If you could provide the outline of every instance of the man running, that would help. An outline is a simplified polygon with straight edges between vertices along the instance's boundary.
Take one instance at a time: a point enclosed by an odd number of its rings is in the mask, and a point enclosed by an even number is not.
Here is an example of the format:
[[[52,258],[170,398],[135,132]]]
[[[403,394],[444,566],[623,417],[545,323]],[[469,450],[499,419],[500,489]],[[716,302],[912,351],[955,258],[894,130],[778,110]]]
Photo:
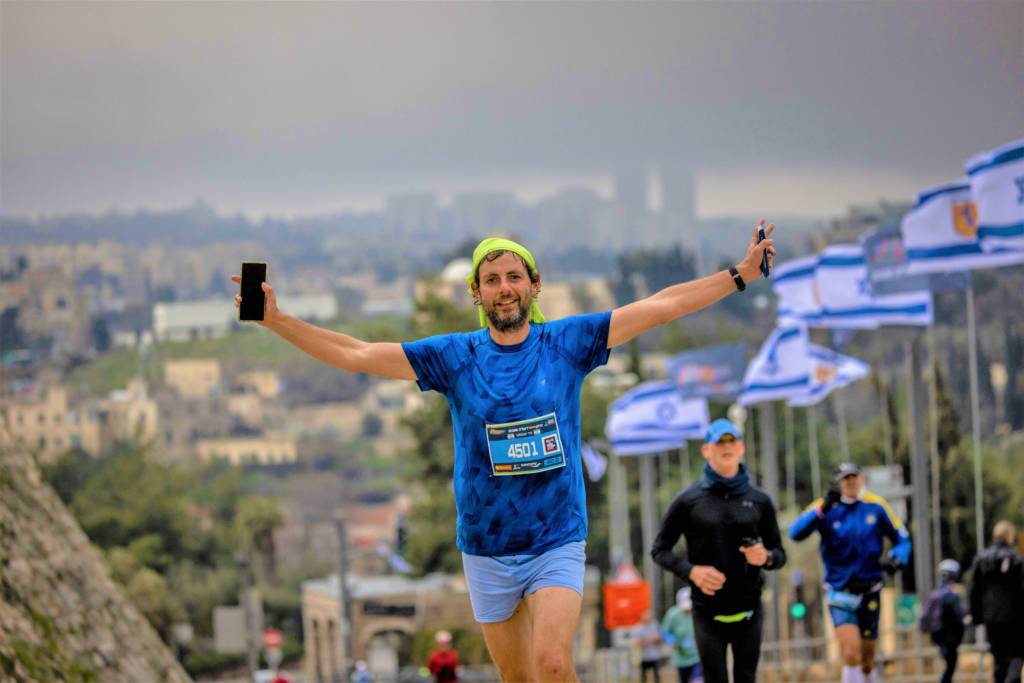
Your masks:
[[[683,490],[670,505],[651,551],[654,561],[697,588],[692,593],[694,626],[701,667],[706,683],[728,683],[727,648],[732,647],[734,683],[754,683],[759,659],[763,617],[761,594],[764,581],[762,569],[778,570],[786,560],[773,503],[767,494],[752,485],[742,459],[746,448],[740,430],[727,419],[717,419],[709,426],[702,449],[705,462],[703,478]],[[676,554],[673,550],[681,535],[686,537],[686,554]]]
[[[992,544],[976,557],[972,566],[969,603],[974,624],[979,631],[984,627],[984,637],[978,637],[979,641],[987,639],[993,658],[994,683],[1020,683],[1024,658],[1024,639],[1021,635],[1024,630],[1024,561],[1016,547],[1016,527],[1009,521],[1001,520],[993,527]]]
[[[455,445],[454,488],[457,512],[456,543],[461,552],[475,618],[480,622],[488,649],[503,681],[576,681],[571,649],[581,609],[587,523],[581,463],[580,396],[584,376],[607,361],[609,351],[650,329],[708,306],[759,277],[762,256],[774,256],[770,224],[765,227],[768,238],[758,244],[756,227],[743,260],[729,270],[668,288],[646,298],[605,313],[581,315],[546,323],[537,301],[542,281],[532,254],[522,245],[500,238],[487,238],[475,248],[468,290],[479,307],[481,331],[441,335],[409,343],[369,343],[306,323],[278,310],[273,287],[263,283],[266,301],[263,325],[314,358],[347,371],[417,381],[422,390],[436,390],[445,396],[451,411]]]
[[[878,679],[874,661],[880,614],[880,593],[883,586],[883,566],[881,562],[884,539],[888,538],[893,543],[884,568],[892,574],[908,562],[912,546],[909,534],[884,498],[864,490],[864,479],[861,468],[853,463],[842,463],[836,468],[832,484],[824,498],[814,501],[792,525],[789,532],[791,540],[801,541],[817,530],[821,536],[820,551],[825,570],[826,599],[835,628],[843,660],[842,683],[873,683]]]

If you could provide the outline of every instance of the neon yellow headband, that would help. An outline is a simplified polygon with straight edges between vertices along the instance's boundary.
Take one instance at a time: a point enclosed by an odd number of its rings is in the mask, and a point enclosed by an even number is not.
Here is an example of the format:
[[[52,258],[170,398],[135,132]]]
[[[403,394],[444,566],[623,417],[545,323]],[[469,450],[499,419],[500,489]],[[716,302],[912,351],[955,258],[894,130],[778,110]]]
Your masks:
[[[514,253],[521,257],[532,272],[537,272],[534,259],[529,250],[514,241],[502,238],[490,237],[480,242],[473,252],[473,269],[466,279],[470,294],[475,295],[472,286],[477,275],[481,264],[487,255],[496,251],[506,251]],[[535,297],[531,302],[529,321],[535,323],[545,323],[545,318],[541,312]],[[478,308],[480,327],[487,327],[487,316],[481,304]]]

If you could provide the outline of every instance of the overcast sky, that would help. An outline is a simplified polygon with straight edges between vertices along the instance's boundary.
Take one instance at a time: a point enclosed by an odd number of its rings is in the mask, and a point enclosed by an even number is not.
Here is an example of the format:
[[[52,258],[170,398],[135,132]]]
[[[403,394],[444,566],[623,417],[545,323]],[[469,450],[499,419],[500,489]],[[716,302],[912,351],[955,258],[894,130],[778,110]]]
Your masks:
[[[956,178],[971,154],[1024,136],[1024,2],[592,3],[168,3],[16,2],[0,1],[0,212],[20,214],[172,207],[203,197],[220,210],[299,215],[370,205],[396,192],[510,189],[532,199],[570,181],[608,190],[616,164],[689,164],[697,171],[699,214],[841,214],[848,203],[881,197],[910,199],[920,187]]]

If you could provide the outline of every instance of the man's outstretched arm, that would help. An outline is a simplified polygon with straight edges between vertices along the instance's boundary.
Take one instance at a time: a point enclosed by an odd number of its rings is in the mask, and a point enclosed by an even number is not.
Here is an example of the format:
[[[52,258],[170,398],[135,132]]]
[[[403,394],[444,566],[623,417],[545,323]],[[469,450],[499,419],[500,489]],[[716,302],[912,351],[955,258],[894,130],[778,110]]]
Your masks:
[[[265,305],[264,320],[257,323],[274,332],[287,341],[314,358],[332,366],[351,372],[360,372],[387,378],[411,380],[418,379],[400,343],[374,343],[366,342],[345,334],[318,327],[282,312],[277,308],[275,292],[269,283],[264,282],[262,286],[265,294]],[[241,305],[241,295],[235,295],[236,308]],[[232,276],[232,281],[240,283],[240,276]]]
[[[718,301],[736,290],[736,284],[728,271],[724,270],[715,274],[666,288],[648,297],[613,310],[609,329],[608,348],[614,348],[653,328],[702,309]],[[757,243],[757,227],[748,246],[746,256],[736,267],[744,282],[748,284],[761,277],[760,266],[763,252],[768,251],[770,264],[776,253],[770,236],[774,229],[774,224],[768,224],[765,229],[767,238],[762,243]],[[758,228],[764,223],[763,219],[758,224]]]

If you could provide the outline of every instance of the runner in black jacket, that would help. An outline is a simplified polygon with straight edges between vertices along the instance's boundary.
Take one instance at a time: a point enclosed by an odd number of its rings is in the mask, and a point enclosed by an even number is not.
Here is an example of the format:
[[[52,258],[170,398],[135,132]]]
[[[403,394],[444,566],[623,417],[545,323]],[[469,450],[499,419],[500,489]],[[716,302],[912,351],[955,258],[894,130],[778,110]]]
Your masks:
[[[751,485],[742,460],[744,445],[740,431],[728,420],[721,419],[711,423],[701,450],[706,460],[703,478],[680,493],[669,508],[651,551],[656,562],[693,585],[694,621],[698,650],[707,683],[727,683],[726,648],[733,646],[734,683],[754,682],[760,651],[762,623],[761,592],[763,584],[762,569],[778,570],[786,561],[774,507],[768,495]],[[681,535],[686,537],[686,554],[677,554],[672,551]]]

